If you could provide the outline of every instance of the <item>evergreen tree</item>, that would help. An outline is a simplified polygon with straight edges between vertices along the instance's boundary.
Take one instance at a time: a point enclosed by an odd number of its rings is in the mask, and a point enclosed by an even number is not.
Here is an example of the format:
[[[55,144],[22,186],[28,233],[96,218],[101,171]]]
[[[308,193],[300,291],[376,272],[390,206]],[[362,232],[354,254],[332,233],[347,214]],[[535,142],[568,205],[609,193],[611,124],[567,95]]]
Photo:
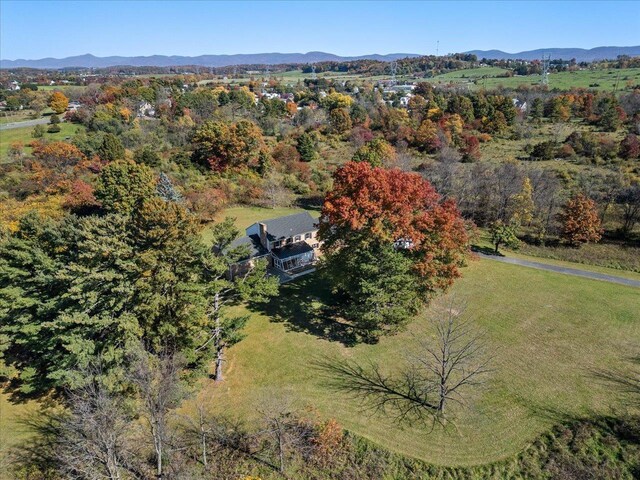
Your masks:
[[[107,162],[124,159],[125,155],[125,150],[119,138],[112,134],[108,133],[104,135],[102,143],[97,152],[101,159]]]
[[[131,161],[118,160],[111,163],[101,170],[95,189],[95,196],[107,212],[130,214],[143,200],[153,197],[156,191],[156,184],[152,170],[148,167]]]
[[[183,199],[182,195],[176,190],[173,184],[168,176],[163,172],[161,172],[157,183],[156,190],[159,197],[166,201],[173,202],[181,202]]]
[[[338,250],[326,259],[329,277],[333,279],[334,290],[346,301],[343,310],[346,317],[350,319],[363,337],[369,341],[377,339],[380,335],[398,330],[417,312],[420,303],[411,268],[412,262],[397,248],[390,244],[380,244],[363,241],[358,244],[351,244],[349,249]]]
[[[314,161],[318,156],[315,139],[310,133],[305,132],[298,138],[296,147],[300,156],[303,161],[308,162]]]

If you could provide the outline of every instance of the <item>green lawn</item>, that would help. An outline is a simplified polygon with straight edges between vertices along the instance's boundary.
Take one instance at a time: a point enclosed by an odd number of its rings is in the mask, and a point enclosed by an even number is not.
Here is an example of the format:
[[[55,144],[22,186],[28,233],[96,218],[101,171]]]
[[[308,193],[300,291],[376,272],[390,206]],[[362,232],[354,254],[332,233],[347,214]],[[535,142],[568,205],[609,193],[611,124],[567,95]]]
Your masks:
[[[9,449],[17,444],[28,435],[28,428],[21,422],[28,418],[33,412],[37,411],[37,405],[35,402],[19,403],[14,403],[10,402],[8,394],[0,393],[0,479],[6,478],[3,473],[2,468],[4,458],[5,459]]]
[[[357,401],[325,389],[322,379],[312,365],[315,360],[325,355],[362,360],[370,358],[391,366],[406,353],[416,336],[429,336],[431,332],[425,320],[417,318],[404,333],[381,340],[379,344],[350,347],[328,337],[340,338],[340,332],[326,333],[327,325],[315,320],[314,308],[331,299],[317,276],[309,275],[283,287],[280,296],[266,309],[255,308],[246,329],[247,338],[230,350],[225,384],[218,385],[207,381],[200,397],[227,413],[251,418],[264,398],[270,395],[288,396],[301,407],[312,405],[325,417],[334,417],[347,428],[394,451],[441,465],[471,465],[488,463],[514,455],[552,425],[558,415],[577,415],[609,412],[617,403],[614,392],[594,378],[593,370],[623,366],[626,358],[639,353],[640,329],[637,312],[640,305],[640,290],[606,283],[487,261],[472,261],[453,289],[453,293],[468,304],[466,313],[487,335],[487,341],[494,355],[493,372],[486,387],[472,396],[466,409],[456,409],[457,429],[446,432],[410,425],[399,427],[378,416],[362,412]]]
[[[3,163],[7,161],[7,153],[10,146],[13,142],[19,141],[23,143],[27,152],[30,152],[30,148],[27,145],[34,140],[30,135],[34,128],[33,126],[30,127],[24,127],[0,131],[0,163]],[[79,129],[83,129],[84,127],[76,124],[66,123],[60,123],[61,131],[57,133],[45,133],[43,138],[51,140],[63,140],[68,137],[72,137]],[[45,129],[49,126],[48,125],[44,125]]]

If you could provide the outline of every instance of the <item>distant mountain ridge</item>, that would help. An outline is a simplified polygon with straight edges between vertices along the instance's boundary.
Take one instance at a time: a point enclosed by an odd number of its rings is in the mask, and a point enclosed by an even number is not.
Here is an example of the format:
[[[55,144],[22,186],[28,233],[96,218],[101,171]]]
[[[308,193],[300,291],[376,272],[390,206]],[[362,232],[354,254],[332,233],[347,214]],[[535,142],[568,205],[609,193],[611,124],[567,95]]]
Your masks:
[[[611,46],[604,46],[590,49],[574,48],[555,48],[539,49],[514,53],[509,53],[499,50],[474,50],[463,53],[473,54],[480,58],[505,60],[509,59],[532,60],[541,59],[543,55],[549,55],[552,60],[557,59],[568,60],[575,59],[579,62],[589,62],[597,60],[615,59],[620,55],[627,55],[633,57],[640,56],[640,46],[619,47]]]
[[[391,61],[402,58],[422,56],[418,54],[406,53],[395,53],[384,55],[374,54],[358,56],[340,56],[323,52],[310,52],[306,53],[269,53],[247,54],[187,56],[167,56],[161,55],[128,57],[122,56],[99,57],[89,54],[58,59],[54,58],[48,58],[33,60],[18,59],[14,60],[0,60],[0,68],[28,68],[55,69],[76,67],[93,68],[102,68],[118,66],[126,66],[143,67],[147,66],[162,67],[186,66],[219,67],[238,65],[272,65],[292,63],[311,63],[329,61],[341,61],[368,60]]]
[[[183,66],[224,67],[238,65],[264,65],[299,64],[332,61],[340,62],[344,61],[367,60],[392,61],[409,57],[418,57],[423,55],[412,53],[373,54],[357,56],[342,56],[316,51],[304,53],[271,53],[187,56],[170,56],[160,55],[127,57],[121,56],[98,57],[90,54],[60,58],[47,58],[32,60],[21,59],[13,60],[0,60],[0,68],[22,68],[57,69],[78,67],[83,68],[102,68],[120,66],[143,67],[176,67]],[[574,58],[579,62],[609,59],[615,59],[619,55],[640,56],[640,46],[618,47],[605,46],[591,49],[571,48],[555,48],[539,49],[514,53],[509,53],[499,50],[474,50],[463,53],[474,54],[480,59],[512,59],[533,60],[542,58],[542,55],[550,55],[552,59],[570,60]]]

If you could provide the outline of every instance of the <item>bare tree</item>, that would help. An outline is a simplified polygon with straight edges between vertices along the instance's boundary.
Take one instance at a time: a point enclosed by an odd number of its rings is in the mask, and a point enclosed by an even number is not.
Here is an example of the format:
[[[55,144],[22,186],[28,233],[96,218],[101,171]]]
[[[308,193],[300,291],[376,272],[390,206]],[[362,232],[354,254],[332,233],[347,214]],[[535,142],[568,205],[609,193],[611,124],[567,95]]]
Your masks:
[[[176,354],[164,354],[157,357],[142,351],[137,354],[129,373],[129,379],[136,388],[140,399],[141,416],[147,421],[152,441],[156,463],[156,479],[163,479],[163,466],[171,448],[171,439],[172,433],[169,423],[172,412],[179,404],[184,395],[180,379],[180,373],[183,362]]]
[[[430,419],[443,423],[446,419],[447,406],[452,402],[463,403],[467,389],[481,384],[488,369],[489,358],[485,353],[481,336],[473,332],[470,321],[462,319],[463,307],[452,299],[445,298],[432,306],[432,321],[435,332],[435,341],[417,340],[413,351],[408,355],[402,368],[396,373],[386,372],[379,364],[372,362],[363,365],[354,361],[322,361],[317,364],[329,377],[329,386],[364,400],[365,406],[379,412],[392,415],[396,421],[407,421],[417,419]]]
[[[266,451],[275,455],[277,468],[282,474],[286,471],[289,459],[295,455],[305,455],[310,445],[309,438],[311,434],[308,426],[296,413],[292,407],[289,399],[272,397],[262,402],[263,407],[258,412],[263,416],[264,428],[258,435],[266,440],[267,446]]]
[[[60,418],[55,449],[61,472],[74,478],[119,480],[124,472],[128,471],[127,466],[133,455],[128,435],[131,417],[127,413],[122,397],[107,390],[99,380],[93,380],[83,387],[67,393],[68,412]],[[88,378],[97,378],[94,374]]]

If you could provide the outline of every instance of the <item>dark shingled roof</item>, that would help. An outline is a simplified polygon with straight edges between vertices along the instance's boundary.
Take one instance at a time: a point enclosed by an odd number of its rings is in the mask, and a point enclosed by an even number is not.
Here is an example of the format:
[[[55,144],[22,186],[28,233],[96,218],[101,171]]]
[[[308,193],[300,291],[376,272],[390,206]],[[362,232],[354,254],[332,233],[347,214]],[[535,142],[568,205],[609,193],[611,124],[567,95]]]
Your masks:
[[[239,260],[245,260],[252,257],[256,257],[265,255],[269,252],[261,245],[259,235],[251,235],[249,236],[244,236],[236,239],[229,244],[229,248],[231,249],[246,245],[249,246],[249,256],[248,256]]]
[[[273,241],[284,238],[299,235],[317,230],[316,220],[307,212],[305,212],[258,222],[266,224],[268,240]]]
[[[280,259],[282,260],[298,255],[308,252],[313,251],[313,249],[307,242],[302,241],[300,242],[292,243],[280,248],[276,249],[272,249],[272,253]]]

